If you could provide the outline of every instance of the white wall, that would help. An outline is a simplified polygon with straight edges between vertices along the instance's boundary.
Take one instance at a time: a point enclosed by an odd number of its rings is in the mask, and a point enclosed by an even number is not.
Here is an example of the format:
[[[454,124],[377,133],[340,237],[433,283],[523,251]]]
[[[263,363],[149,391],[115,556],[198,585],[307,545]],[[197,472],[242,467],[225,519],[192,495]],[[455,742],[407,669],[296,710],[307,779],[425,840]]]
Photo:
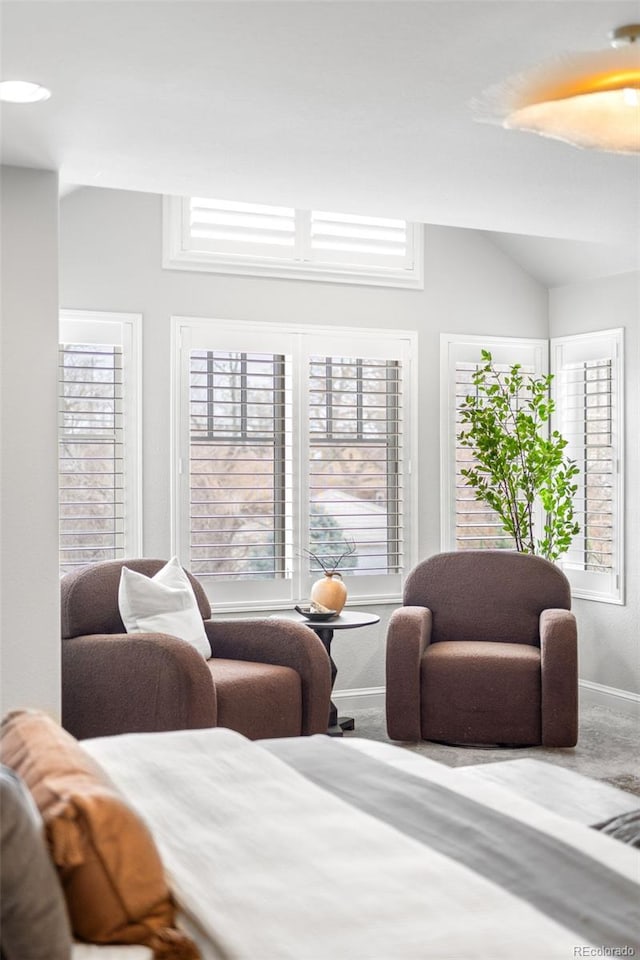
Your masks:
[[[625,482],[626,502],[624,517],[626,543],[626,604],[621,606],[584,600],[573,601],[579,624],[580,650],[580,676],[588,681],[640,694],[640,499],[639,495],[640,469],[640,273],[635,272],[557,288],[550,291],[550,336],[562,336],[617,327],[625,327],[626,443]]]
[[[188,315],[228,319],[418,330],[420,378],[420,503],[418,541],[419,557],[440,549],[439,496],[439,335],[441,331],[536,337],[547,337],[547,293],[482,234],[453,228],[427,227],[425,242],[425,290],[420,291],[303,281],[232,277],[161,269],[161,198],[154,195],[85,188],[66,196],[61,206],[61,305],[67,308],[142,312],[143,318],[144,554],[163,557],[170,554],[169,397],[169,316]],[[383,685],[385,624],[391,608],[376,608],[383,620],[380,626],[336,637],[333,648],[339,669],[337,689]]]
[[[58,308],[58,176],[54,173],[3,167],[0,176],[1,205],[2,349],[1,359],[2,485],[0,570],[1,676],[0,696],[2,711],[20,707],[38,707],[60,717],[60,653],[57,500],[57,376]]]

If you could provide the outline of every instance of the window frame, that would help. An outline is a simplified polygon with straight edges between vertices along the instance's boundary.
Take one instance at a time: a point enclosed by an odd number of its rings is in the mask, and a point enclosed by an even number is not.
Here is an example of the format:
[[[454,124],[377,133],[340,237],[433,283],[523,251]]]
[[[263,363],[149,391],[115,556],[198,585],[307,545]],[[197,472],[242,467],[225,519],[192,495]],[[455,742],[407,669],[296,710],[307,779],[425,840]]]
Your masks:
[[[142,318],[141,314],[69,309],[61,309],[59,313],[59,344],[73,344],[118,345],[122,347],[123,382],[124,468],[124,497],[123,558],[142,556],[142,391],[141,338]]]
[[[254,255],[243,256],[194,250],[189,244],[189,232],[184,224],[188,223],[190,197],[164,195],[163,200],[163,248],[162,265],[164,269],[176,269],[232,275],[294,279],[416,289],[424,289],[424,228],[422,224],[406,222],[407,239],[412,255],[412,268],[358,266],[329,260],[312,262],[306,259],[308,248],[306,233],[310,228],[312,211],[295,209],[295,239],[293,255],[274,259],[266,256]]]
[[[624,327],[552,338],[550,339],[550,366],[555,378],[551,387],[556,406],[551,423],[552,429],[559,429],[562,433],[562,398],[558,393],[558,376],[561,372],[563,352],[567,348],[574,348],[574,353],[580,358],[575,362],[587,362],[592,359],[610,359],[612,363],[613,383],[612,394],[615,410],[611,416],[611,429],[616,442],[612,444],[614,452],[615,468],[612,475],[612,503],[613,565],[609,573],[577,569],[561,557],[558,562],[572,585],[572,594],[575,598],[619,605],[625,604],[624,537],[625,408],[624,401]],[[582,478],[582,473],[576,478],[579,484]]]
[[[292,505],[292,541],[288,555],[293,571],[292,577],[273,580],[224,580],[224,589],[211,597],[215,609],[224,612],[285,609],[308,597],[311,584],[318,576],[306,571],[306,557],[301,556],[309,527],[308,409],[309,391],[306,386],[308,358],[326,351],[332,337],[340,351],[332,350],[335,356],[353,356],[354,346],[365,356],[372,350],[375,356],[402,350],[405,414],[402,424],[403,450],[401,463],[405,482],[403,506],[405,534],[401,559],[405,574],[417,562],[417,544],[412,532],[411,518],[417,515],[417,475],[412,467],[411,450],[417,450],[417,334],[413,331],[390,331],[374,329],[309,326],[177,316],[171,317],[172,366],[172,530],[172,550],[186,567],[190,567],[189,476],[188,363],[191,350],[240,350],[239,335],[250,339],[251,351],[291,356],[293,415],[291,449],[293,462]],[[397,602],[401,594],[403,575],[397,574],[355,576],[349,580],[349,605],[366,605],[375,602]]]
[[[573,598],[623,605],[625,601],[624,540],[624,474],[625,470],[624,381],[624,328],[605,330],[542,340],[450,334],[441,334],[441,358],[440,381],[441,417],[441,550],[454,550],[456,521],[454,492],[455,476],[455,378],[450,375],[456,359],[469,359],[465,356],[456,356],[456,352],[467,347],[477,350],[478,359],[482,347],[492,350],[495,359],[510,363],[523,361],[523,350],[543,351],[540,366],[535,364],[537,372],[542,375],[551,372],[554,376],[551,387],[551,396],[556,406],[549,428],[562,430],[561,399],[558,392],[558,380],[562,351],[566,345],[583,347],[584,360],[605,358],[598,349],[599,344],[609,345],[609,355],[615,365],[614,398],[616,413],[613,431],[617,439],[613,488],[614,518],[614,565],[610,574],[577,570],[560,557],[556,563],[569,578]],[[502,352],[496,357],[496,349]]]

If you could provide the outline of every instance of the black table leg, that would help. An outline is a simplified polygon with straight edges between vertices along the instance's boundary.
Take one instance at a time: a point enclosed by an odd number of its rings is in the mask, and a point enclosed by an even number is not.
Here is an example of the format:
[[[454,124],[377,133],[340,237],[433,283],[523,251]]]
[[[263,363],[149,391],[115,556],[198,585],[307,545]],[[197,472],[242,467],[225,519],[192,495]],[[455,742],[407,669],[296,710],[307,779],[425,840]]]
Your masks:
[[[355,730],[355,723],[353,718],[339,718],[336,705],[331,700],[328,722],[328,735],[339,737],[343,736],[343,730]],[[331,668],[331,689],[333,690],[337,673],[337,668],[331,654],[331,644],[334,632],[332,628],[326,627],[314,627],[315,631],[323,644],[329,656]]]

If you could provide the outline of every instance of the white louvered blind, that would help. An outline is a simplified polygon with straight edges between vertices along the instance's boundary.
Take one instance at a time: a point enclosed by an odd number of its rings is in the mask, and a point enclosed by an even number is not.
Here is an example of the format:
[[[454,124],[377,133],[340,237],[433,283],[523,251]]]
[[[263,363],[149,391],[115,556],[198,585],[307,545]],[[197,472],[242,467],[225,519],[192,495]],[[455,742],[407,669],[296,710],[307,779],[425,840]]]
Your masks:
[[[616,330],[576,337],[559,338],[551,342],[555,376],[556,411],[554,425],[568,441],[567,452],[580,469],[575,505],[580,531],[561,563],[573,584],[575,595],[616,601],[621,598],[622,531],[621,516],[622,402],[621,366],[622,332]]]
[[[309,540],[312,550],[327,560],[340,556],[345,550],[345,540],[356,543],[356,552],[341,565],[340,570],[349,576],[399,573],[401,569],[403,534],[403,489],[400,463],[402,456],[402,399],[400,362],[395,360],[326,356],[314,356],[310,358],[309,405],[310,431],[309,483],[310,487]]]
[[[309,259],[313,261],[365,265],[376,267],[391,267],[410,269],[413,264],[412,240],[406,220],[379,218],[315,211],[310,211]]]
[[[612,410],[612,365],[610,357],[568,366],[562,372],[562,388],[567,392],[562,421],[562,433],[569,442],[567,452],[580,466],[582,477],[579,494],[576,498],[577,513],[581,527],[581,536],[574,543],[565,558],[568,563],[577,564],[584,570],[605,571],[613,568],[613,488],[614,462]]]
[[[289,361],[282,355],[233,351],[192,350],[190,354],[190,516],[191,570],[200,579],[271,579],[285,577],[287,562],[287,545],[291,540],[291,405]]]
[[[513,540],[504,532],[500,518],[485,502],[476,500],[473,490],[466,482],[460,470],[471,467],[475,462],[472,450],[468,447],[462,445],[457,438],[463,427],[460,417],[460,405],[469,394],[474,395],[475,391],[472,380],[473,375],[477,370],[480,364],[458,361],[455,365],[455,503],[455,549],[512,549],[514,545]]]
[[[59,477],[60,499],[60,572],[68,572],[79,565],[123,556],[125,512],[124,470],[123,351],[120,345],[71,343],[61,345],[59,352]]]
[[[296,221],[294,208],[193,197],[189,199],[189,218],[185,220],[186,234],[185,239],[190,247],[232,256],[289,259],[294,256],[296,243]]]
[[[476,500],[473,488],[468,485],[461,471],[475,464],[472,448],[463,445],[456,439],[455,454],[455,548],[460,550],[471,549],[515,549],[515,541],[504,531],[502,521],[496,512],[484,502]],[[460,406],[468,395],[476,396],[476,389],[473,383],[473,376],[482,364],[460,361],[455,364],[455,387],[456,407],[455,432],[457,437],[464,428],[460,418]],[[510,364],[493,364],[500,373],[508,373]],[[533,365],[523,365],[520,372],[525,375],[534,373]],[[521,395],[526,398],[525,383]]]
[[[520,364],[521,372],[538,377],[547,373],[548,344],[546,340],[469,335],[441,334],[441,378],[440,382],[441,418],[441,546],[443,550],[488,549],[513,549],[515,544],[502,527],[502,523],[495,512],[482,501],[476,501],[472,488],[468,486],[461,470],[471,465],[473,461],[471,448],[463,446],[456,438],[464,427],[460,419],[460,408],[466,396],[474,393],[473,374],[483,364],[482,349],[491,352],[494,366],[501,372],[507,371],[516,363]],[[537,530],[542,530],[543,524],[542,510],[537,507],[534,521]]]
[[[295,209],[290,207],[195,197],[166,197],[164,205],[164,267],[263,276],[302,277],[306,279],[410,287],[422,287],[422,227],[403,220],[332,212]]]

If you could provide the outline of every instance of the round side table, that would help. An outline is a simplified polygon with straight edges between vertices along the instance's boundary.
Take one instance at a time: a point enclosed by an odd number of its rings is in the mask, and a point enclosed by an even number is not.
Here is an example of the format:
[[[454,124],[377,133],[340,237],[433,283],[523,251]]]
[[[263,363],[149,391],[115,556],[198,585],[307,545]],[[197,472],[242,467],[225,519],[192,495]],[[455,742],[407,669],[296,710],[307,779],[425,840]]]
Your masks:
[[[359,613],[350,611],[344,611],[329,621],[312,621],[297,612],[287,612],[275,614],[275,617],[294,621],[308,626],[318,635],[329,655],[331,667],[331,685],[333,690],[337,673],[337,668],[331,655],[331,644],[335,630],[346,630],[378,624],[381,618],[374,614]],[[327,734],[334,736],[342,736],[345,730],[354,730],[355,722],[353,718],[347,717],[339,717],[336,705],[331,700]]]

